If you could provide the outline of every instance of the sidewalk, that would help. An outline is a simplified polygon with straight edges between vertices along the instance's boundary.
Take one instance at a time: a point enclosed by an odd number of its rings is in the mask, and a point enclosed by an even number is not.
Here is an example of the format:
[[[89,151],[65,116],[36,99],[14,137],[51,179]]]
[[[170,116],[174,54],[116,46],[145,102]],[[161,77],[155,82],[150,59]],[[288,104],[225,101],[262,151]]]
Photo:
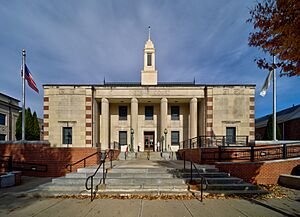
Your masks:
[[[0,189],[0,216],[14,216],[18,217],[35,216],[40,217],[45,216],[70,216],[75,217],[90,216],[103,216],[107,217],[112,216],[128,217],[130,216],[143,217],[162,216],[167,217],[172,216],[177,217],[203,216],[207,217],[212,216],[216,217],[221,216],[268,216],[272,217],[281,216],[300,216],[300,191],[293,190],[289,190],[289,197],[281,199],[269,199],[265,200],[251,199],[205,199],[202,203],[197,200],[153,200],[131,199],[124,200],[120,199],[96,199],[92,202],[88,199],[43,198],[23,197],[22,192],[33,189],[38,185],[50,181],[49,178],[23,177],[24,184],[16,187]]]

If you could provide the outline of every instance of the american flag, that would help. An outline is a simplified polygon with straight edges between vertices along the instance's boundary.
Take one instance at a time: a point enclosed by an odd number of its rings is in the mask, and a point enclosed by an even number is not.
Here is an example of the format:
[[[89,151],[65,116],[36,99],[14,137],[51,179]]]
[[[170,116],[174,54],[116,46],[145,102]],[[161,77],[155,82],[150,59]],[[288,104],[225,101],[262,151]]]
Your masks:
[[[34,81],[32,76],[26,64],[25,65],[25,79],[26,79],[28,84],[32,89],[38,93],[39,93],[39,91],[35,82]]]

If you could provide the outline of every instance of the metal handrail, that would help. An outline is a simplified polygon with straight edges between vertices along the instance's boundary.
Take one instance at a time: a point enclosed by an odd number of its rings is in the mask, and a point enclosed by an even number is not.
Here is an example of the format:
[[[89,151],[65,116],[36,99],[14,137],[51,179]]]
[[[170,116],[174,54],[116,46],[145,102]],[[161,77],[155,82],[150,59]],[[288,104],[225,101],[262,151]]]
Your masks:
[[[72,167],[77,164],[81,163],[83,160],[84,164],[84,167],[86,167],[86,160],[91,157],[95,155],[101,153],[98,151],[84,158],[77,161],[78,162],[71,163],[66,165],[66,168],[70,167],[69,168],[69,172],[72,172]]]
[[[204,176],[203,175],[202,176],[200,172],[193,161],[191,160],[190,159],[191,165],[191,171],[190,182],[192,182],[193,172],[192,166],[195,168],[198,174],[201,178],[201,203],[203,200],[203,186],[204,180],[206,183],[206,180]]]
[[[85,184],[86,190],[91,190],[91,202],[94,199],[93,194],[96,194],[93,192],[94,186],[93,188],[94,182],[94,178],[97,173],[103,164],[102,179],[99,184],[100,184],[102,180],[104,185],[105,183],[106,174],[105,169],[105,161],[108,156],[110,156],[110,161],[111,167],[112,169],[112,162],[113,154],[113,150],[108,150],[108,152],[104,153],[102,153],[100,154],[105,156],[103,158],[101,155],[100,159],[100,163],[99,165],[93,174],[87,178]],[[88,183],[89,179],[91,179],[91,183],[90,187],[88,187]]]

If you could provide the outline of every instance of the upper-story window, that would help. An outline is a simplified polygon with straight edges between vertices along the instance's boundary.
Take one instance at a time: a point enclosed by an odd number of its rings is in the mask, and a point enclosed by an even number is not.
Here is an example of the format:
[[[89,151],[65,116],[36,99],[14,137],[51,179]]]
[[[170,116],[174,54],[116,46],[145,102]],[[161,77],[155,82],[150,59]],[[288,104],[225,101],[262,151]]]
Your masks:
[[[179,131],[172,131],[171,134],[171,145],[179,145]]]
[[[179,120],[179,106],[171,106],[171,120]]]
[[[72,127],[63,127],[63,144],[72,144]]]
[[[5,114],[1,114],[0,112],[0,125],[5,125],[5,121],[6,115]]]
[[[152,54],[151,53],[147,53],[147,66],[151,66],[152,64]]]
[[[153,106],[145,106],[145,120],[153,120]]]
[[[127,106],[119,106],[119,120],[127,120]]]

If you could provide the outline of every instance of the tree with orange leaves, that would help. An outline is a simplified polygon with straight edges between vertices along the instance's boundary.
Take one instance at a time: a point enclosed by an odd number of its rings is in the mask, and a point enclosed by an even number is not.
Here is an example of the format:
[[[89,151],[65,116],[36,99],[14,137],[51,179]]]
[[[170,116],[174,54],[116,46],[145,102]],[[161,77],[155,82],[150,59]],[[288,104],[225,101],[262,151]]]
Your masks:
[[[269,62],[264,58],[256,58],[255,60],[259,68],[271,70],[274,68],[281,68],[281,75],[293,76],[300,75],[300,0],[262,0],[261,2],[257,2],[256,6],[252,9],[250,11],[251,18],[246,21],[253,24],[255,32],[250,33],[248,42],[249,46],[258,47],[265,53],[271,56],[275,55],[277,58],[277,63],[275,64]]]

